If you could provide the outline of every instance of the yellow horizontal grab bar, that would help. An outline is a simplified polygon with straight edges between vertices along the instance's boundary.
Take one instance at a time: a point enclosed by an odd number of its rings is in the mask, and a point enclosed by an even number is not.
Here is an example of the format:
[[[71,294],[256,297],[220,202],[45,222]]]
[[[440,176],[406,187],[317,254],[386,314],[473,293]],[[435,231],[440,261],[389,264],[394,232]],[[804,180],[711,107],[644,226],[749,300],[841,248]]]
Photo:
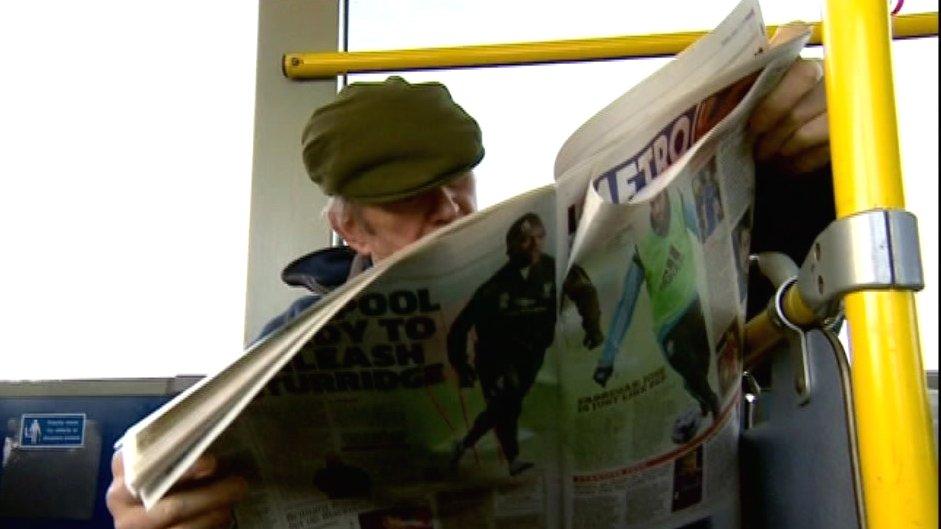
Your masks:
[[[282,57],[284,76],[293,79],[329,78],[348,73],[514,65],[665,56],[677,54],[706,33],[704,31],[661,34],[506,44],[379,51],[349,52],[290,53]],[[895,38],[938,36],[938,12],[893,16],[893,34]],[[811,44],[821,44],[821,22],[812,24],[813,32]],[[774,32],[776,26],[768,26],[769,32]]]
[[[771,315],[775,308],[769,307],[748,321],[745,326],[745,357],[744,361],[746,370],[753,369],[763,361],[774,346],[783,339],[785,330],[776,323]],[[803,299],[795,283],[788,287],[784,294],[781,305],[783,315],[789,322],[800,327],[818,326],[823,323]]]

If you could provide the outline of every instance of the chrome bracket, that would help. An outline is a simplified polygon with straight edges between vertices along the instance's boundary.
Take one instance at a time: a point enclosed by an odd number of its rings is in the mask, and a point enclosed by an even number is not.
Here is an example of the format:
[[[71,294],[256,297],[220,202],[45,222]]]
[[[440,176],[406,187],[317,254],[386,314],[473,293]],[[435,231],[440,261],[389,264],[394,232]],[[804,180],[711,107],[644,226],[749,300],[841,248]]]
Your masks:
[[[773,309],[771,313],[773,322],[780,327],[790,330],[789,336],[798,338],[796,345],[791,338],[787,340],[794,372],[794,389],[797,393],[799,406],[810,402],[810,387],[811,383],[808,356],[808,345],[805,330],[788,319],[783,309],[783,299],[788,289],[798,281],[798,277],[793,277],[780,285],[773,299]]]
[[[916,217],[907,211],[895,209],[873,209],[834,221],[817,237],[798,274],[797,287],[802,299],[821,320],[838,315],[843,295],[864,290],[921,290],[924,285],[919,246]]]
[[[745,420],[744,429],[748,430],[754,427],[756,420],[757,409],[761,394],[761,388],[754,376],[748,371],[742,372],[742,388],[744,399],[744,418]]]

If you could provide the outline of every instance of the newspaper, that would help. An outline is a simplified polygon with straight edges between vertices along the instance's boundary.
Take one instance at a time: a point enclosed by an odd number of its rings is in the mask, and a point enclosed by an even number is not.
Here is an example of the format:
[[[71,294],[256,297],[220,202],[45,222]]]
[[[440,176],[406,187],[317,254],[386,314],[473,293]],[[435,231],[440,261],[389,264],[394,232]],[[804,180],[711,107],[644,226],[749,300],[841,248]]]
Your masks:
[[[275,333],[250,347],[237,361],[191,388],[127,431],[122,439],[127,485],[150,508],[207,449],[250,481],[249,497],[235,509],[239,528],[595,528],[738,526],[737,446],[746,267],[754,190],[754,164],[744,124],[752,108],[778,81],[810,36],[806,29],[793,27],[780,45],[769,46],[757,2],[744,0],[717,29],[586,122],[558,152],[555,183],[513,198],[448,226],[361,274]]]

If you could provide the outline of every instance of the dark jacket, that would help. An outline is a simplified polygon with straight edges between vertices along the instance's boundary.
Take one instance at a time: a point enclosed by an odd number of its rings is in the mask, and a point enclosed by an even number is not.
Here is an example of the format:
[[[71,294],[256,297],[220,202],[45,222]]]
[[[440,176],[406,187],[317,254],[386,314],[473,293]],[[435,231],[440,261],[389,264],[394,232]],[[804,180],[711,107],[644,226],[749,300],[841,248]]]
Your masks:
[[[311,306],[332,290],[345,283],[350,276],[357,254],[347,246],[338,246],[319,250],[298,258],[285,267],[281,275],[283,281],[289,285],[307,288],[311,293],[295,300],[284,312],[273,318],[263,327],[256,340],[260,340],[275,330],[296,318],[299,314]]]
[[[768,251],[781,252],[792,258],[798,266],[802,264],[814,240],[836,217],[833,185],[831,171],[829,166],[809,174],[797,176],[781,174],[769,166],[757,166],[756,171],[756,185],[751,254]],[[748,317],[753,316],[765,309],[774,292],[769,282],[756,269],[748,275]]]

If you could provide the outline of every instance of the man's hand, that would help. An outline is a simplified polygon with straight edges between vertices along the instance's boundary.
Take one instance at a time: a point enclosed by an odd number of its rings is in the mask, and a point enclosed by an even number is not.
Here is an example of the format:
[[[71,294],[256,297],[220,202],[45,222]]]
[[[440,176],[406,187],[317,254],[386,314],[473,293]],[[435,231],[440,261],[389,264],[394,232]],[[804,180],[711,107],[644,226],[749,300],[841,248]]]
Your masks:
[[[821,61],[799,59],[790,68],[779,83],[754,110],[749,121],[749,127],[756,136],[755,155],[757,161],[771,163],[792,174],[800,174],[810,172],[825,166],[830,161],[829,134],[825,86],[823,80],[823,66]]]
[[[176,486],[149,511],[145,511],[140,500],[133,497],[125,486],[122,454],[117,451],[112,460],[113,480],[106,494],[106,503],[113,517],[116,529],[196,529],[211,528],[228,529],[232,523],[232,506],[245,496],[247,486],[245,480],[235,476],[225,477],[215,476],[217,464],[214,457],[207,455],[200,457],[181,479]]]

